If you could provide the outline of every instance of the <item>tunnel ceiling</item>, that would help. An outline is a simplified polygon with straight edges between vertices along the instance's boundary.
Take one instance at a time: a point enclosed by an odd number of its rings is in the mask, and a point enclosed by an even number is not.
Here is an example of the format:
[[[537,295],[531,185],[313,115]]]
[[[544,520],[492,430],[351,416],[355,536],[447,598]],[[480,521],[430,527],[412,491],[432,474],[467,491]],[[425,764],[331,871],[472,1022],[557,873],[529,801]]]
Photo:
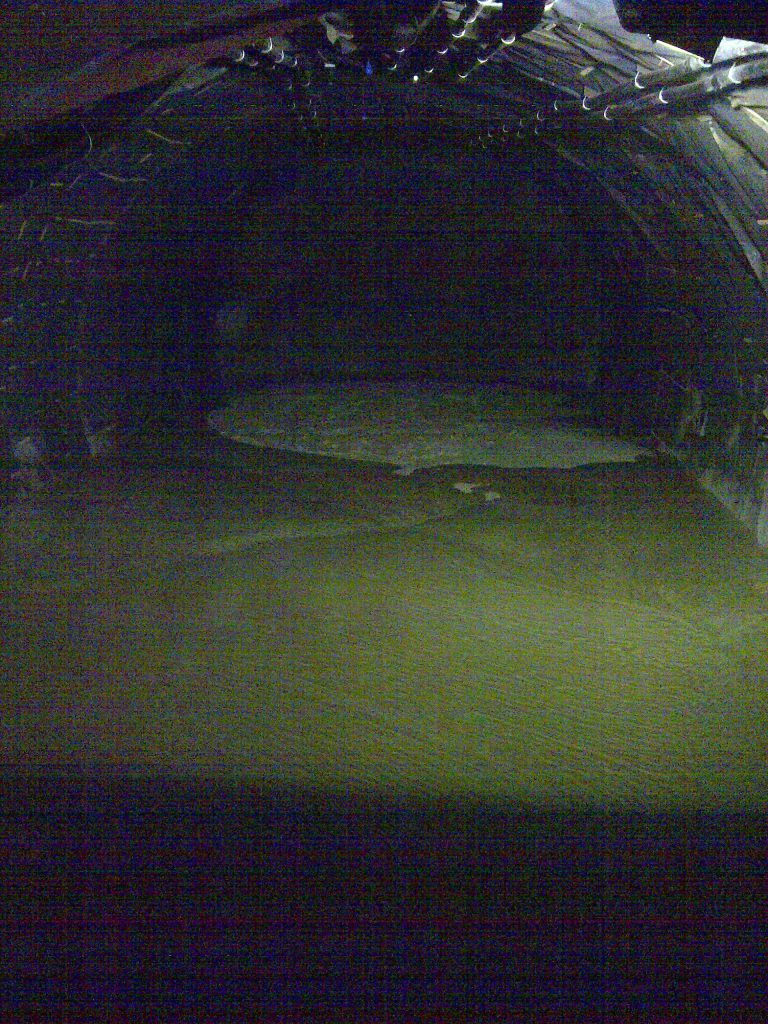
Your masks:
[[[665,274],[722,291],[721,307],[746,279],[763,299],[768,285],[768,35],[749,5],[690,3],[670,5],[659,0],[590,0],[373,3],[219,3],[185,0],[152,5],[104,0],[88,4],[20,3],[13,6],[12,23],[0,42],[8,79],[0,86],[0,272],[0,323],[8,352],[21,343],[31,307],[82,287],[115,253],[167,229],[181,181],[226,203],[267,176],[273,184],[281,178],[281,151],[297,144],[313,155],[344,135],[377,130],[389,145],[399,145],[403,129],[424,131],[434,141],[473,147],[520,164],[537,152],[553,153],[584,171],[644,238]],[[247,134],[254,158],[226,163],[227,133]]]

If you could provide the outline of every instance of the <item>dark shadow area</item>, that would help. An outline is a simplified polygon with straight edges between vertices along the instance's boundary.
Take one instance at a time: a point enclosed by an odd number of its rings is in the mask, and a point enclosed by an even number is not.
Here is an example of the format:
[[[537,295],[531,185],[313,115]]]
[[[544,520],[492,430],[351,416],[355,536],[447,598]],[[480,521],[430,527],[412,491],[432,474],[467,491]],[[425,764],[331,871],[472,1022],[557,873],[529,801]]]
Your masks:
[[[3,1019],[89,1020],[443,1020],[758,1021],[764,1002],[765,895],[763,819],[738,816],[616,814],[608,808],[554,809],[469,800],[458,803],[377,792],[279,790],[262,784],[187,782],[175,778],[74,777],[65,773],[5,777],[2,784],[3,957],[0,1004]]]

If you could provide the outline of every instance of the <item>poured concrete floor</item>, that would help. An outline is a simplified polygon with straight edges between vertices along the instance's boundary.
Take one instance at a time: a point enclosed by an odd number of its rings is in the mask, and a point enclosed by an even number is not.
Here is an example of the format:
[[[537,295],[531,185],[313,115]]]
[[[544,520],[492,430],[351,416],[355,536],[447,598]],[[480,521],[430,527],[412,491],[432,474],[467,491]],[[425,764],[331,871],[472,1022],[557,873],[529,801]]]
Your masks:
[[[69,472],[53,495],[3,512],[0,745],[6,767],[249,778],[313,786],[366,787],[404,793],[502,796],[532,804],[639,807],[761,807],[768,804],[768,562],[741,529],[669,464],[653,459],[572,469],[429,468],[403,478],[380,466],[260,450],[247,453],[219,441],[214,459],[144,458]],[[454,488],[456,481],[482,485],[468,494]],[[502,497],[485,502],[489,488]]]

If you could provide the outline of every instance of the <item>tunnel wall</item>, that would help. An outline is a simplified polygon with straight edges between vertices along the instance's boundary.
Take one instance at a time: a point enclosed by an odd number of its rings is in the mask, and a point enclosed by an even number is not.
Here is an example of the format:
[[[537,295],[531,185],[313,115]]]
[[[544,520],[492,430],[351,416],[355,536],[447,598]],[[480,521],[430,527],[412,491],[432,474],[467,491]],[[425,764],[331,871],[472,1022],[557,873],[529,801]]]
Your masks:
[[[712,313],[718,325],[712,343],[704,351],[698,380],[678,394],[672,405],[675,411],[674,428],[669,439],[672,451],[701,484],[752,531],[761,547],[768,548],[768,353],[765,348],[768,337],[768,302],[748,281],[741,292],[720,307],[715,304]]]
[[[691,266],[680,253],[675,273],[668,269],[652,249],[640,260],[636,252],[650,248],[625,218],[623,226],[625,251],[631,255],[619,262],[634,294],[618,335],[602,349],[595,408],[605,427],[640,437],[677,459],[696,480],[753,533],[760,545],[768,549],[768,297],[746,263],[710,250],[708,263]]]
[[[155,99],[113,134],[100,137],[94,127],[93,151],[48,167],[45,176],[0,205],[0,445],[3,455],[13,448],[15,438],[30,431],[43,433],[51,455],[86,454],[89,450],[88,432],[108,425],[201,414],[216,388],[216,369],[210,343],[212,329],[206,318],[215,269],[206,259],[225,235],[226,219],[211,220],[210,211],[226,211],[228,198],[247,186],[233,157],[248,152],[248,172],[262,199],[279,189],[283,177],[276,147],[255,145],[253,124],[242,125],[244,109],[263,134],[281,113],[279,93],[269,81],[232,79],[222,84],[214,133],[195,95],[182,88]]]
[[[603,202],[594,206],[594,215],[615,218],[617,273],[628,281],[632,296],[616,339],[602,348],[596,408],[606,426],[638,434],[677,458],[695,478],[752,531],[762,546],[768,546],[768,289],[764,230],[768,201],[764,121],[744,108],[761,104],[764,93],[755,91],[736,98],[715,94],[703,103],[669,116],[624,125],[562,131],[547,142],[559,155],[592,174],[603,190]]]

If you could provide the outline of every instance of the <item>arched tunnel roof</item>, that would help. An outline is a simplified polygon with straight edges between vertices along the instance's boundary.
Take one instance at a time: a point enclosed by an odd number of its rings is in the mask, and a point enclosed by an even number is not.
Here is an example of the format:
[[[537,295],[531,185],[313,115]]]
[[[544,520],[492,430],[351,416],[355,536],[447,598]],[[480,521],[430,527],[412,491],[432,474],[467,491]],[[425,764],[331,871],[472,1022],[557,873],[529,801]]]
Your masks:
[[[403,3],[246,0],[212,6],[202,0],[171,0],[160,5],[102,0],[86,5],[19,3],[12,7],[0,45],[7,73],[0,99],[0,392],[16,364],[44,356],[48,363],[81,363],[95,305],[106,302],[127,266],[152,261],[162,289],[173,266],[158,259],[159,247],[186,251],[191,281],[210,282],[206,251],[258,208],[260,230],[303,201],[296,189],[297,166],[349,138],[395,148],[416,142],[432,163],[443,165],[447,215],[464,190],[478,202],[484,173],[502,179],[511,166],[516,175],[489,190],[484,202],[500,202],[499,219],[511,220],[523,180],[566,220],[586,195],[586,179],[604,203],[586,202],[577,231],[630,253],[643,251],[644,269],[637,289],[646,309],[674,316],[673,345],[709,359],[709,385],[721,392],[720,364],[729,361],[730,386],[747,386],[757,404],[768,376],[765,350],[768,232],[768,31],[751,4],[666,3],[662,0],[412,0]],[[519,257],[514,271],[498,275],[513,290],[522,268],[532,291],[552,274],[546,260],[536,270]],[[315,159],[313,167],[326,200],[334,185]],[[732,350],[739,338],[749,343],[748,371]],[[553,222],[528,229],[539,240]],[[467,174],[469,151],[481,174]],[[701,311],[708,305],[712,326],[703,325]],[[337,170],[344,148],[333,147]]]
[[[706,291],[716,279],[723,309],[744,281],[763,299],[768,288],[768,53],[764,26],[753,25],[748,5],[727,5],[716,18],[709,4],[680,4],[676,21],[658,0],[631,4],[590,0],[373,3],[221,3],[214,9],[193,0],[148,7],[134,2],[81,6],[18,4],[3,44],[13,74],[0,92],[2,327],[11,349],[39,290],[80,288],[89,271],[103,265],[130,212],[133,225],[154,202],[166,207],[177,200],[177,187],[207,139],[206,167],[195,169],[197,189],[224,187],[223,201],[242,189],[249,167],[210,169],[210,146],[224,125],[248,126],[268,137],[278,124],[313,143],[365,122],[372,109],[387,129],[414,126],[502,154],[548,149],[587,172],[631,221],[657,255],[659,271]]]

